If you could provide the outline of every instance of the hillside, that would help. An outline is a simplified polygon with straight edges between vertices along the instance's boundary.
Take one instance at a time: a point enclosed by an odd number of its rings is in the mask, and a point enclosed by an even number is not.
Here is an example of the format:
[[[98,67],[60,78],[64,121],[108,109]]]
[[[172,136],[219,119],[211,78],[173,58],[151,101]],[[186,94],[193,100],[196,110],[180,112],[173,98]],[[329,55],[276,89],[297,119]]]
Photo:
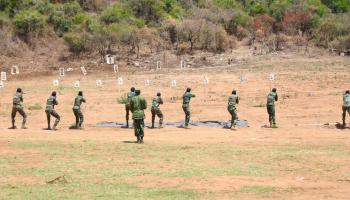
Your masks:
[[[66,63],[94,58],[102,60],[106,54],[116,54],[119,61],[125,61],[127,66],[133,63],[129,60],[157,55],[161,52],[167,52],[172,55],[195,54],[205,52],[219,53],[228,52],[240,45],[246,45],[263,54],[291,49],[307,49],[312,46],[319,48],[329,49],[339,53],[350,50],[350,0],[344,0],[119,0],[115,1],[97,0],[0,0],[0,64],[2,68],[23,62],[27,70],[43,67],[54,67]]]

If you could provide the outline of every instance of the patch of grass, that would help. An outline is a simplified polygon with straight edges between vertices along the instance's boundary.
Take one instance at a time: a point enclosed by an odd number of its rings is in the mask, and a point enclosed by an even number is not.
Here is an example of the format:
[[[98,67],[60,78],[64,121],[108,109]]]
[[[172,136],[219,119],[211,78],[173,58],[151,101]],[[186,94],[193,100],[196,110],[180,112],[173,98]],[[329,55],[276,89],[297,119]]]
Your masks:
[[[117,99],[117,102],[120,104],[126,104],[128,100],[127,99],[127,94],[124,93],[124,94]]]
[[[28,110],[42,110],[43,109],[41,104],[39,103],[34,103],[36,104],[31,104],[28,106]]]
[[[253,186],[243,186],[239,191],[239,192],[244,193],[249,193],[257,195],[268,195],[276,191],[276,188],[271,186],[257,185]]]

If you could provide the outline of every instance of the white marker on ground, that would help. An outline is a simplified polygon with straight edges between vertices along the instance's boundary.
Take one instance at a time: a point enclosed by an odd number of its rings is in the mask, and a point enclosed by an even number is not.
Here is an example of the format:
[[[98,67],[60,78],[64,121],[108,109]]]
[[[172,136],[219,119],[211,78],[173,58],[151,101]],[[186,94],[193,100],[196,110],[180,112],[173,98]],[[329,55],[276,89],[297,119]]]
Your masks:
[[[57,87],[59,84],[59,80],[53,80],[52,84],[53,82],[53,86]]]
[[[74,86],[76,88],[80,88],[80,81],[75,81]]]
[[[1,81],[6,81],[7,80],[7,76],[6,72],[1,72]]]
[[[98,87],[102,87],[102,80],[96,80],[96,84]]]
[[[13,65],[15,66],[12,66],[11,70],[11,74],[14,75],[20,74],[19,73],[19,69],[17,65]]]

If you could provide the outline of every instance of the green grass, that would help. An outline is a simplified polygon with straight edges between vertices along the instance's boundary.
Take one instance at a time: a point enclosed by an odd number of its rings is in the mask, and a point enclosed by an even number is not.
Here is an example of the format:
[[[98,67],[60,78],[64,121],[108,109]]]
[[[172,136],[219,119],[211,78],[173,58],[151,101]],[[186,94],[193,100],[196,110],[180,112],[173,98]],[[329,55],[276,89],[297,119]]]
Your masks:
[[[243,146],[225,143],[221,144],[199,144],[183,145],[147,143],[144,145],[86,140],[77,142],[49,141],[42,139],[34,140],[18,141],[4,144],[1,148],[10,149],[17,154],[0,154],[0,176],[4,181],[0,181],[0,199],[62,199],[159,199],[209,199],[216,196],[220,196],[220,191],[196,190],[190,183],[195,180],[204,182],[212,178],[231,177],[271,178],[300,172],[312,174],[322,174],[339,172],[339,179],[345,179],[349,176],[344,170],[345,166],[331,162],[322,162],[321,158],[337,159],[350,157],[350,147],[344,143],[321,145],[295,144],[267,145],[247,145]],[[262,196],[288,193],[289,188],[278,188],[268,185],[242,185],[239,190],[227,191],[232,194]],[[47,184],[45,183],[59,176],[65,176],[69,183]],[[179,183],[170,185],[156,184],[150,184],[159,180],[165,182],[177,180],[183,180]],[[32,182],[21,181],[21,177],[34,177]],[[8,177],[18,177],[18,181],[14,181]],[[141,177],[151,177],[151,180],[145,180]]]
[[[33,103],[35,104],[31,104],[28,106],[28,110],[42,110],[42,105],[39,103]]]

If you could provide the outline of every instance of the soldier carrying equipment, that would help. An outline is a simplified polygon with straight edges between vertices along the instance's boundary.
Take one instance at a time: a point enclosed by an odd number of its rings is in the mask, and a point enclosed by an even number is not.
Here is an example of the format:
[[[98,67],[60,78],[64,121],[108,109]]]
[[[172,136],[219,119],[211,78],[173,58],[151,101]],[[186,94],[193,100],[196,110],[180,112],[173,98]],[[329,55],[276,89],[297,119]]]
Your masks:
[[[131,87],[130,92],[128,92],[127,96],[127,100],[125,105],[126,115],[126,127],[129,127],[129,111],[131,111],[130,106],[131,99],[135,96],[135,88],[133,87]]]
[[[11,115],[12,123],[12,127],[9,128],[12,129],[16,129],[15,123],[15,119],[17,112],[23,117],[22,125],[21,128],[23,129],[27,129],[26,125],[25,127],[27,116],[25,112],[24,113],[23,102],[23,92],[21,88],[17,88],[16,92],[13,98],[13,106]]]
[[[193,95],[191,92],[191,88],[187,88],[187,89],[183,96],[183,103],[182,107],[185,114],[185,123],[184,128],[188,128],[188,127],[190,120],[191,114],[189,104],[192,97],[196,97],[194,93]]]
[[[74,113],[76,120],[75,127],[76,129],[80,129],[82,126],[83,120],[84,122],[84,117],[82,112],[81,111],[81,104],[86,102],[85,98],[83,96],[83,92],[81,91],[79,91],[77,96],[74,101],[73,113]]]
[[[239,98],[235,89],[234,91],[233,89],[232,93],[233,94],[229,96],[228,101],[228,108],[227,106],[228,111],[231,115],[231,123],[230,128],[235,128],[236,124],[236,120],[238,119],[237,112],[237,105],[239,102]]]
[[[144,120],[145,116],[144,111],[147,107],[147,103],[144,97],[140,96],[141,91],[139,90],[135,90],[135,96],[131,100],[130,104],[130,108],[132,112],[132,116],[134,125],[135,136],[137,137],[137,143],[143,143],[144,131]]]
[[[159,118],[159,128],[163,128],[163,114],[160,109],[159,107],[161,103],[162,105],[163,103],[163,101],[161,97],[161,93],[158,92],[156,97],[154,98],[153,98],[151,111],[152,115],[152,128],[154,128],[155,116],[157,115]]]
[[[271,92],[268,94],[267,99],[267,110],[269,117],[270,128],[277,128],[276,124],[275,113],[275,101],[278,101],[277,89],[275,88],[273,88]]]
[[[48,127],[47,130],[51,130],[50,120],[51,116],[51,115],[56,118],[53,128],[53,130],[57,130],[57,128],[56,128],[60,120],[60,116],[58,114],[54,109],[55,105],[58,105],[58,103],[56,99],[56,93],[54,90],[51,95],[47,100],[45,112],[46,112],[47,118]]]
[[[350,116],[350,90],[347,90],[343,96],[343,101],[342,112],[343,110],[342,116],[343,126],[345,129],[346,125],[346,113],[347,111]]]

